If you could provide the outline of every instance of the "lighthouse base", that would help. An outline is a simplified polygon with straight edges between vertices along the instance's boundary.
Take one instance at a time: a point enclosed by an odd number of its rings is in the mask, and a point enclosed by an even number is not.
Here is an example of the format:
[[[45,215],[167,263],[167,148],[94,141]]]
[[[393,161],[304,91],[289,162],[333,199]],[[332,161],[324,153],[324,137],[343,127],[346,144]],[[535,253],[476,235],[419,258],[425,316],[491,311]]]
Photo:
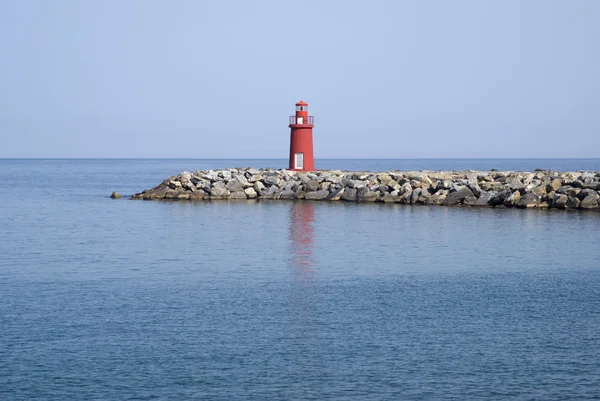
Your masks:
[[[289,126],[291,130],[290,139],[289,170],[298,171],[314,171],[315,169],[314,165],[313,142],[312,131],[313,125],[309,124],[290,124]]]

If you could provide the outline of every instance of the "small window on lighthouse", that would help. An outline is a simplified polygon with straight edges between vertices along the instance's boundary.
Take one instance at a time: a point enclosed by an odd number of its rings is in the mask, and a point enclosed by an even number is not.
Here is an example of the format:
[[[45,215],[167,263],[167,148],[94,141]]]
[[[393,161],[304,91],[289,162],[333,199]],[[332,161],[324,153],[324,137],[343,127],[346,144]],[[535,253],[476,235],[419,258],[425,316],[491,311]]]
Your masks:
[[[296,111],[306,111],[307,109],[307,107],[305,106],[296,106]]]
[[[298,169],[303,169],[303,153],[295,153],[295,168]]]

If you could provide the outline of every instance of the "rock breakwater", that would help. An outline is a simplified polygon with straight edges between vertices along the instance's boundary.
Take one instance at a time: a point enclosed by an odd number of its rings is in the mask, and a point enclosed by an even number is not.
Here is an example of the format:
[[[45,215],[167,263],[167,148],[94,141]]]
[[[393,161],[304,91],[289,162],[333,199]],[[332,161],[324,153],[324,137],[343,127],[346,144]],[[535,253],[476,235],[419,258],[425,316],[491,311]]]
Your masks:
[[[546,171],[524,172],[477,171],[445,172],[424,171],[356,172],[333,170],[306,172],[272,169],[234,168],[230,169],[184,172],[166,179],[156,187],[133,195],[130,199],[191,201],[200,200],[246,199],[260,200],[265,199],[293,200],[297,199],[331,201],[396,203],[410,205],[426,205],[492,207],[545,208],[598,210],[600,198],[600,172],[560,172]]]

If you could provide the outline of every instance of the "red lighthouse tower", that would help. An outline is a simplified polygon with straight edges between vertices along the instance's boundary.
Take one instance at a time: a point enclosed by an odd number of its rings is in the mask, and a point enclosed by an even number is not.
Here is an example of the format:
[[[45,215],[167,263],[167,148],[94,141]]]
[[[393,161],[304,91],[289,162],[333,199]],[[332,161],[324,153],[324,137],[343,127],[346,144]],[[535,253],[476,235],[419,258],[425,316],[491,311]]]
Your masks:
[[[312,130],[314,126],[314,117],[308,115],[308,104],[300,100],[296,105],[296,115],[290,117],[290,122],[289,126],[291,130],[290,137],[290,146],[289,169],[297,171],[311,171],[315,170],[314,166],[313,141]]]

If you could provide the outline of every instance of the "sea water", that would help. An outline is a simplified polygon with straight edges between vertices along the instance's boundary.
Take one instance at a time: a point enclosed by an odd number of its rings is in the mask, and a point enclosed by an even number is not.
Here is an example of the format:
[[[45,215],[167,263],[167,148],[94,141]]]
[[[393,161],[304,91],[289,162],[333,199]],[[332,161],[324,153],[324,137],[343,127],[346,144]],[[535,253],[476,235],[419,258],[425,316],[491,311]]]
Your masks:
[[[578,211],[456,208],[397,205],[278,201],[151,202],[108,199],[112,190],[131,195],[182,171],[240,166],[285,167],[285,160],[0,160],[0,400],[209,400],[498,399],[599,399],[600,391],[600,213]],[[599,159],[445,160],[316,160],[319,168],[359,170],[546,169],[600,171]]]

